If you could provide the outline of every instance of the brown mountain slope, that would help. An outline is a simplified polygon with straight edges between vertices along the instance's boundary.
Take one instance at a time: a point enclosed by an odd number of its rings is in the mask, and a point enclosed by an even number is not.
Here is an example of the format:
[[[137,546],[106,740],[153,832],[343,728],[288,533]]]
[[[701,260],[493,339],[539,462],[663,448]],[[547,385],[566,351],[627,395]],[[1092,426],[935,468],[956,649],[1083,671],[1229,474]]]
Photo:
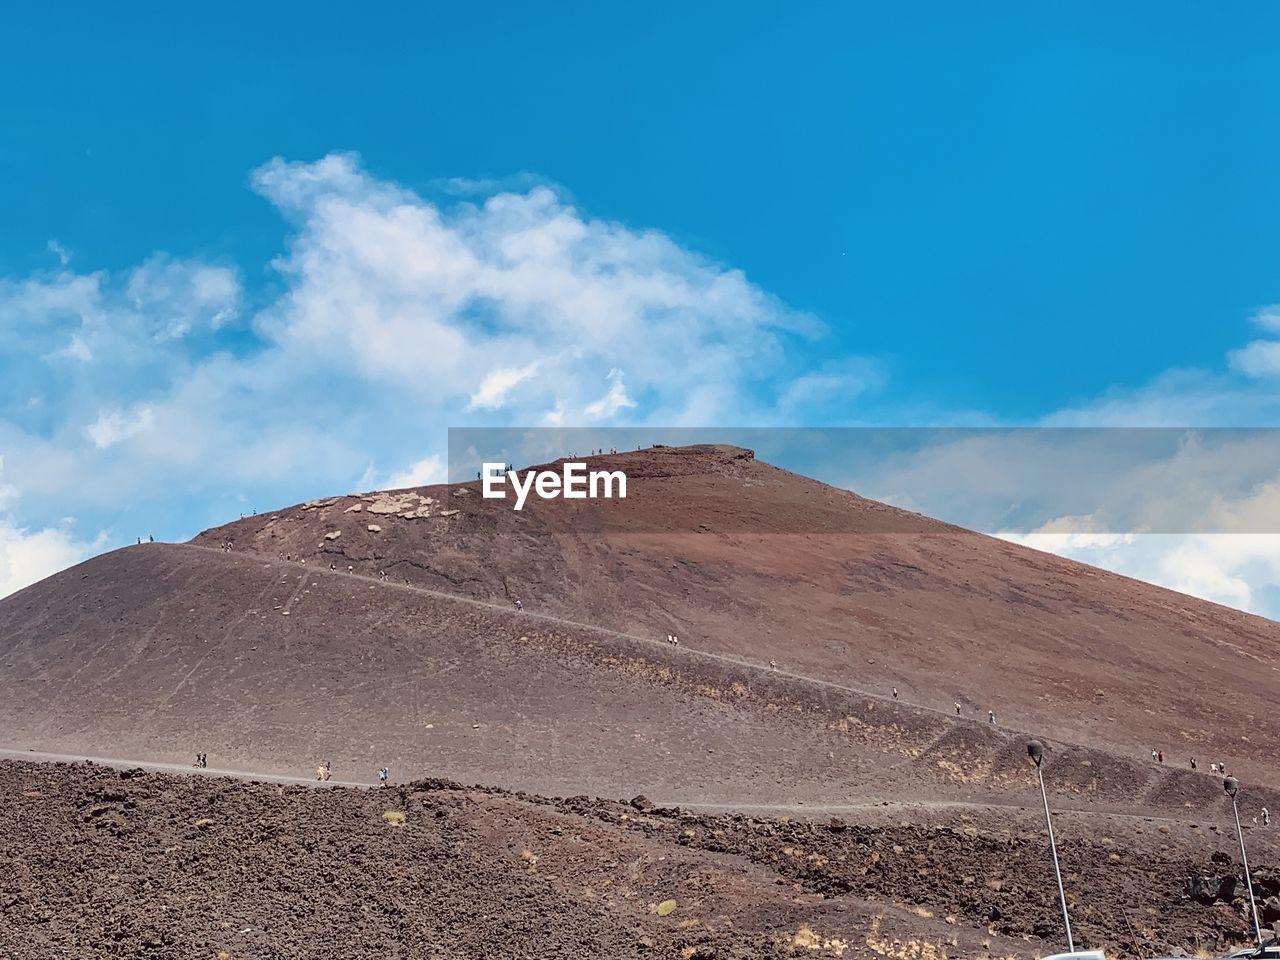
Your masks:
[[[341,779],[366,780],[385,762],[402,776],[435,775],[545,793],[648,794],[669,802],[813,806],[891,798],[1024,803],[1034,786],[1023,753],[1028,731],[1054,745],[1052,786],[1069,805],[1200,815],[1221,805],[1221,788],[1204,773],[1210,755],[1228,759],[1246,779],[1266,781],[1276,770],[1270,737],[1268,647],[1276,625],[889,509],[755,462],[743,450],[651,450],[618,458],[634,479],[627,501],[520,513],[461,489],[336,498],[234,523],[183,545],[145,545],[98,557],[0,602],[0,747],[179,762],[203,750],[217,766],[303,773],[327,756]],[[733,529],[737,532],[680,533],[692,520]],[[1146,760],[1148,742],[1170,754],[1163,769]],[[1182,751],[1201,757],[1201,773],[1185,769]],[[987,703],[999,713],[999,725],[984,722]],[[1255,789],[1251,803],[1280,800]]]
[[[304,774],[321,758],[331,759],[338,779],[368,782],[383,763],[403,778],[428,774],[545,793],[627,796],[640,791],[667,803],[778,807],[807,811],[887,800],[1025,804],[1036,789],[1024,755],[1026,734],[699,651],[562,621],[550,616],[306,565],[185,545],[148,545],[110,553],[37,585],[0,606],[5,642],[0,661],[0,747],[179,762],[206,751],[213,766]],[[1223,793],[1213,777],[1054,739],[1051,785],[1064,807],[1197,818],[1223,815]],[[1248,802],[1280,806],[1280,794],[1254,786]]]
[[[193,542],[322,565],[502,603],[521,599],[529,609],[653,638],[679,634],[682,644],[762,664],[775,659],[784,670],[885,695],[896,685],[905,701],[950,713],[958,700],[966,716],[984,719],[989,708],[1002,723],[1141,756],[1158,747],[1170,762],[1225,760],[1237,771],[1261,777],[1280,773],[1280,758],[1262,745],[1278,742],[1275,703],[1280,624],[917,516],[761,463],[739,447],[662,448],[589,459],[629,474],[626,501],[534,502],[517,514],[508,502],[481,499],[477,484],[423,488],[392,498],[373,495],[340,497],[249,518],[204,533]]]

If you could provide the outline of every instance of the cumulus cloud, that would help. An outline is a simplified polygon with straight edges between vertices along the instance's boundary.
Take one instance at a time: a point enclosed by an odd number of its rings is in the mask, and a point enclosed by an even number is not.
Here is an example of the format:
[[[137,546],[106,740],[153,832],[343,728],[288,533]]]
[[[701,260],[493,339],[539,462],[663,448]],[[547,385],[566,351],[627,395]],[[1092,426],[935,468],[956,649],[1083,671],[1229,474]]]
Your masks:
[[[233,319],[239,309],[240,285],[235,273],[227,268],[198,263],[186,263],[157,256],[132,271],[124,293],[135,311],[155,318],[153,335],[158,338],[179,338],[200,330],[216,331]]]
[[[487,373],[476,390],[470,397],[467,409],[472,410],[496,410],[506,404],[509,392],[513,389],[533,376],[537,371],[539,364],[537,360],[521,368],[498,368]]]
[[[403,470],[391,473],[384,481],[375,485],[383,489],[398,489],[431,485],[445,482],[447,478],[447,470],[443,458],[437,455],[432,455],[414,462]]]
[[[89,542],[79,541],[66,527],[53,527],[31,531],[17,526],[12,518],[0,515],[0,597],[24,588],[62,569],[84,560],[103,546],[103,537]]]
[[[793,379],[782,391],[779,400],[779,410],[789,420],[803,423],[847,421],[852,418],[856,400],[870,389],[879,385],[882,379],[875,363],[862,356],[829,361]]]
[[[104,449],[131,438],[150,428],[153,420],[153,413],[150,407],[142,406],[131,412],[116,409],[100,411],[96,420],[85,428],[85,433],[97,449]]]
[[[159,253],[120,273],[72,270],[62,260],[53,271],[0,281],[0,445],[24,524],[41,532],[70,510],[109,522],[130,505],[146,503],[150,512],[214,519],[209,501],[285,503],[362,484],[413,485],[442,478],[447,426],[536,423],[712,422],[738,416],[769,416],[773,405],[760,384],[796,376],[787,343],[822,332],[812,318],[788,308],[737,271],[684,248],[662,233],[592,217],[533,179],[466,185],[467,197],[438,202],[367,173],[353,154],[334,154],[308,164],[274,160],[252,173],[251,186],[277,208],[290,233],[270,266],[276,276],[272,297],[251,309],[239,276],[260,273],[262,265],[223,265]],[[683,357],[681,377],[671,377],[671,356]]]
[[[782,337],[815,331],[813,320],[786,308],[736,271],[705,260],[660,234],[586,216],[546,186],[443,207],[364,173],[352,155],[334,155],[312,165],[274,161],[257,172],[253,184],[300,227],[278,267],[291,286],[288,295],[258,318],[258,330],[276,349],[338,364],[456,411],[486,411],[504,406],[512,390],[520,386],[521,416],[561,408],[569,421],[634,410],[624,389],[612,389],[606,399],[589,395],[590,385],[618,367],[651,398],[650,417],[678,419],[686,412],[689,381],[727,385],[725,398],[742,399],[744,383],[786,368]],[[681,378],[670,377],[669,356],[687,359]],[[726,402],[720,415],[739,411]]]
[[[587,405],[584,412],[587,417],[593,420],[598,420],[612,417],[621,410],[637,407],[636,402],[629,397],[626,390],[623,371],[617,368],[612,368],[606,378],[610,384],[609,388],[605,395],[594,402]]]
[[[1029,547],[1060,555],[1200,598],[1273,618],[1278,611],[1267,589],[1280,582],[1280,534],[1133,534],[1125,535],[1049,532],[1003,534],[1001,538]]]
[[[61,266],[65,267],[70,262],[71,256],[71,252],[55,239],[49,239],[46,246],[48,251],[56,256]]]
[[[91,549],[58,523],[67,512],[96,517],[95,529],[135,503],[199,526],[221,519],[211,502],[250,500],[261,507],[369,485],[414,486],[444,478],[445,427],[491,425],[696,425],[848,421],[851,401],[880,383],[874,362],[846,360],[811,366],[797,360],[793,345],[822,336],[822,325],[764,292],[739,271],[687,249],[660,232],[594,217],[534,178],[448,184],[444,203],[369,174],[352,154],[332,154],[309,164],[275,159],[253,173],[250,186],[275,207],[290,231],[272,269],[271,299],[251,307],[239,277],[259,275],[264,264],[225,265],[158,254],[120,273],[73,269],[64,249],[53,271],[0,282],[0,447],[9,486],[1,563],[27,572],[0,577],[0,589]],[[1188,538],[1256,529],[1268,510],[1266,453],[1242,444],[1210,454],[1187,449],[1176,466],[1206,491],[1223,483],[1217,529],[1186,530],[1181,541],[1153,542],[1146,560],[1120,559],[1143,541],[1106,540],[1111,534],[1153,529],[1188,510],[1186,501],[1149,496],[1169,480],[1154,463],[1116,485],[1105,508],[1068,488],[1082,473],[1028,464],[1012,474],[995,469],[978,446],[958,447],[933,463],[887,463],[873,492],[908,501],[963,469],[992,492],[984,529],[1031,531],[1051,519],[1074,518],[1075,528],[1038,531],[1062,552],[1090,550],[1098,563],[1145,571],[1149,578],[1258,607],[1266,602],[1257,585],[1275,574],[1261,541],[1207,542]],[[1269,378],[1280,369],[1280,309],[1265,308],[1254,318],[1260,335],[1217,371],[1172,371],[1139,389],[1113,392],[1045,420],[1058,425],[1271,423],[1280,417],[1280,395]],[[1039,483],[1053,494],[1018,508]]]
[[[1233,368],[1251,377],[1267,377],[1280,373],[1280,341],[1264,340],[1256,340],[1230,354],[1230,363]]]

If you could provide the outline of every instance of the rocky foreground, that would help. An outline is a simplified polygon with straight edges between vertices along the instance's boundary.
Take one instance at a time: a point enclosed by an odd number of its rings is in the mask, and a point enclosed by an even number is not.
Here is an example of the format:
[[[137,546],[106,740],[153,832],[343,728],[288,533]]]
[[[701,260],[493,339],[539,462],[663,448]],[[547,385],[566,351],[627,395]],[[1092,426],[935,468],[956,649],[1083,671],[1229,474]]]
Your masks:
[[[821,956],[923,958],[1036,957],[1058,946],[1058,920],[1045,844],[1031,812],[958,807],[874,807],[833,816],[712,816],[630,802],[577,798],[554,800],[427,780],[383,790],[323,789],[72,765],[0,762],[0,957],[13,958],[170,957],[174,958],[393,957],[639,957],[722,958]],[[1245,939],[1247,927],[1232,883],[1232,837],[1224,825],[1072,813],[1061,818],[1062,849],[1077,941],[1108,948],[1109,956],[1158,956],[1174,950],[1215,951]],[[1250,835],[1264,897],[1280,893],[1271,836],[1255,828]]]

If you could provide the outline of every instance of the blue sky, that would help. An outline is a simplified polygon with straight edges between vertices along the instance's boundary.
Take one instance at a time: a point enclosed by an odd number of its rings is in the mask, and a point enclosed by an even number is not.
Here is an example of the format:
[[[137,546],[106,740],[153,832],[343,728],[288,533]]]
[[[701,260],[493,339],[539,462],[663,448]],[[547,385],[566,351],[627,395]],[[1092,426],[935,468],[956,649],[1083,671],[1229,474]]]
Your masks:
[[[178,538],[245,508],[275,506],[344,486],[426,476],[443,454],[444,428],[458,423],[935,424],[1269,425],[1276,422],[1280,285],[1271,235],[1277,212],[1274,52],[1280,11],[1268,4],[952,5],[563,4],[554,9],[511,4],[354,14],[349,6],[314,4],[177,9],[170,5],[5,9],[0,25],[0,590],[139,533]]]

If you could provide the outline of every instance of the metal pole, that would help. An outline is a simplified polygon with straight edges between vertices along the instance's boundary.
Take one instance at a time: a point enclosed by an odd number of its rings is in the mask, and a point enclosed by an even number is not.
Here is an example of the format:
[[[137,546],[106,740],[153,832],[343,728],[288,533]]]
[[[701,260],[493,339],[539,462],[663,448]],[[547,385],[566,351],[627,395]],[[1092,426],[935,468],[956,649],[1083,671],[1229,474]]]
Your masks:
[[[1056,844],[1054,836],[1044,780],[1042,767],[1037,763],[1037,770],[1046,819],[1054,869],[1059,895],[1068,948],[1068,952],[1074,952],[1074,947],[1065,895],[1056,848]]]
[[[1258,948],[1262,948],[1262,937],[1256,905],[1254,898],[1249,869],[1236,797],[1233,792],[1231,796],[1241,852],[1243,869],[1245,876],[1249,900]]]

